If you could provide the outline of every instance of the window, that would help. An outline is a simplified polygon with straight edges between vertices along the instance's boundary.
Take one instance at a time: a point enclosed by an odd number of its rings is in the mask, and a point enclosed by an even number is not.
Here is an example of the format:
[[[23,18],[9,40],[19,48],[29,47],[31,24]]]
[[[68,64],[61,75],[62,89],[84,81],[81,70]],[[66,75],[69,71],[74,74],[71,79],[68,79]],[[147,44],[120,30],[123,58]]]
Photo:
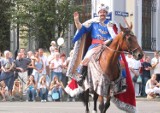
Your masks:
[[[142,3],[142,46],[143,50],[150,51],[152,50],[152,43],[151,43],[153,39],[150,37],[152,37],[151,34],[151,4],[153,3],[150,3],[154,1],[152,0],[143,0]]]

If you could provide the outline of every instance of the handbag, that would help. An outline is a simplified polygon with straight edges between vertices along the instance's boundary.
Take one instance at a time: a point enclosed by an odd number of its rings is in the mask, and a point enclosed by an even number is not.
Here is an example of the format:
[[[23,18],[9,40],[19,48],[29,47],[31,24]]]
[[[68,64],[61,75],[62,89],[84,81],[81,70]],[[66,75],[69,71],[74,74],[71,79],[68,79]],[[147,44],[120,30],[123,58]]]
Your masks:
[[[55,100],[59,99],[60,98],[59,93],[60,92],[53,92],[52,95],[52,99]]]
[[[134,77],[132,79],[135,84],[137,82],[137,78],[138,78],[135,74]]]
[[[139,75],[137,79],[137,83],[142,83],[142,79],[140,75]]]

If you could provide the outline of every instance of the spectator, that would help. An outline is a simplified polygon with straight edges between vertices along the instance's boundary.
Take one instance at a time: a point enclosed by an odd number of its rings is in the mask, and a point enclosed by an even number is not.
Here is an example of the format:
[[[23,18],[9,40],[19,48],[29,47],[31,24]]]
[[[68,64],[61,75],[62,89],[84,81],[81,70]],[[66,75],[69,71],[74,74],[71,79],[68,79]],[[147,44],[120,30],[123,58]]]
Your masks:
[[[142,93],[141,93],[143,97],[146,96],[145,90],[146,82],[151,78],[150,71],[152,68],[151,64],[150,63],[150,57],[148,56],[146,56],[144,62],[142,64]]]
[[[47,100],[48,95],[49,83],[46,81],[46,77],[43,75],[40,79],[38,85],[38,90],[41,100],[41,102],[46,102]]]
[[[24,53],[18,53],[17,59],[15,61],[16,70],[18,73],[19,78],[21,82],[23,91],[23,93],[25,89],[25,85],[27,81],[28,77],[28,70],[27,70],[29,65],[31,62],[31,60],[26,58],[23,57],[25,57]]]
[[[20,81],[18,80],[20,79],[16,79],[14,82],[12,93],[14,98],[19,99],[17,100],[21,99],[22,101],[22,94],[23,96],[22,90],[22,86]]]
[[[140,76],[140,72],[139,74],[141,67],[141,62],[134,59],[133,56],[132,57],[129,53],[127,57],[126,56],[126,61],[127,59],[129,69],[130,69],[131,76],[132,80],[135,75],[137,77]],[[135,95],[138,96],[140,96],[141,91],[140,90],[140,85],[138,83],[134,82],[133,83],[135,91]]]
[[[22,53],[26,54],[26,49],[24,48],[20,48],[19,52]]]
[[[156,51],[154,52],[154,56],[151,60],[151,64],[153,68],[153,73],[157,75],[157,80],[159,83],[160,79],[160,61],[159,63],[160,60],[159,53],[160,52]]]
[[[44,55],[44,50],[41,48],[38,49],[39,56],[42,60],[44,64],[43,70],[42,73],[44,75],[46,75],[46,79],[49,83],[50,81],[49,74],[50,72],[49,67],[48,60],[47,56]]]
[[[60,54],[61,53],[57,52],[54,54],[54,58],[55,59],[51,60],[50,64],[51,74],[51,81],[53,79],[54,75],[58,75],[57,76],[61,82],[62,80],[62,61],[60,59]]]
[[[67,79],[69,78],[66,77],[67,67],[66,55],[65,54],[61,54],[60,57],[62,64],[62,80],[64,87],[67,85]]]
[[[32,60],[33,71],[32,75],[34,76],[36,82],[38,82],[41,76],[42,76],[42,72],[44,67],[44,64],[42,59],[40,59],[39,54],[38,52],[35,52],[34,56],[34,60]]]
[[[37,84],[34,79],[34,76],[32,75],[30,76],[29,77],[29,78],[26,84],[27,98],[26,102],[27,100],[27,102],[31,100],[31,101],[35,102],[36,92],[37,88]]]
[[[4,80],[6,85],[7,85],[9,93],[9,96],[12,96],[12,91],[14,80],[14,62],[13,58],[10,58],[10,51],[6,50],[5,52],[4,50],[4,57],[2,61],[1,60],[2,65],[1,63],[2,67],[1,80]]]
[[[53,55],[55,51],[54,51],[56,47],[56,42],[55,41],[51,41],[51,45],[49,49],[51,54],[52,55]]]
[[[31,62],[28,66],[28,75],[29,77],[32,73],[33,71],[33,67]],[[33,57],[33,52],[32,51],[28,51],[27,54],[27,58],[32,61],[32,59],[34,56]]]
[[[55,92],[58,92],[60,95],[60,99],[62,96],[62,92],[64,88],[62,81],[60,81],[56,75],[55,75],[52,81],[51,82],[50,86],[50,90],[49,94],[51,95]]]
[[[148,99],[153,98],[157,97],[156,96],[156,94],[160,94],[160,83],[157,82],[156,77],[157,75],[156,74],[152,74],[152,75],[151,79],[148,80],[146,84],[145,93],[146,91],[147,97]]]
[[[2,101],[6,101],[6,97],[8,96],[8,88],[3,80],[2,82],[1,80],[0,85],[0,94],[3,98]]]

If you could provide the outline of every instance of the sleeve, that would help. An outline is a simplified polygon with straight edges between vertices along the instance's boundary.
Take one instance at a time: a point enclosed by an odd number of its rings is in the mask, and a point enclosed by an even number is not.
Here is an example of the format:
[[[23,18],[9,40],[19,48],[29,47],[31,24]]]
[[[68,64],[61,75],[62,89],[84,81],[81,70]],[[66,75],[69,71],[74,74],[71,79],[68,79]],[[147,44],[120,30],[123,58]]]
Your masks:
[[[93,20],[91,19],[87,21],[82,24],[82,28],[79,30],[77,30],[75,36],[73,38],[72,42],[74,43],[82,37],[85,33],[90,32],[92,28]]]
[[[112,21],[110,21],[109,23],[108,21],[107,27],[112,39],[116,37],[116,36],[120,31],[118,24]]]

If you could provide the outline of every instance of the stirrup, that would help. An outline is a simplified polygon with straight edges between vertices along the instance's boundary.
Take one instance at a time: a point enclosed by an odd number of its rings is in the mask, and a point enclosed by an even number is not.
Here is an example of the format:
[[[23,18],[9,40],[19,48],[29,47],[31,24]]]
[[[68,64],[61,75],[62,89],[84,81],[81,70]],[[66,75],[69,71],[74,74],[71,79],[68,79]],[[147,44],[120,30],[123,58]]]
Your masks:
[[[78,85],[81,86],[83,85],[84,79],[83,75],[79,76],[81,77],[77,77],[76,82],[77,80]]]

